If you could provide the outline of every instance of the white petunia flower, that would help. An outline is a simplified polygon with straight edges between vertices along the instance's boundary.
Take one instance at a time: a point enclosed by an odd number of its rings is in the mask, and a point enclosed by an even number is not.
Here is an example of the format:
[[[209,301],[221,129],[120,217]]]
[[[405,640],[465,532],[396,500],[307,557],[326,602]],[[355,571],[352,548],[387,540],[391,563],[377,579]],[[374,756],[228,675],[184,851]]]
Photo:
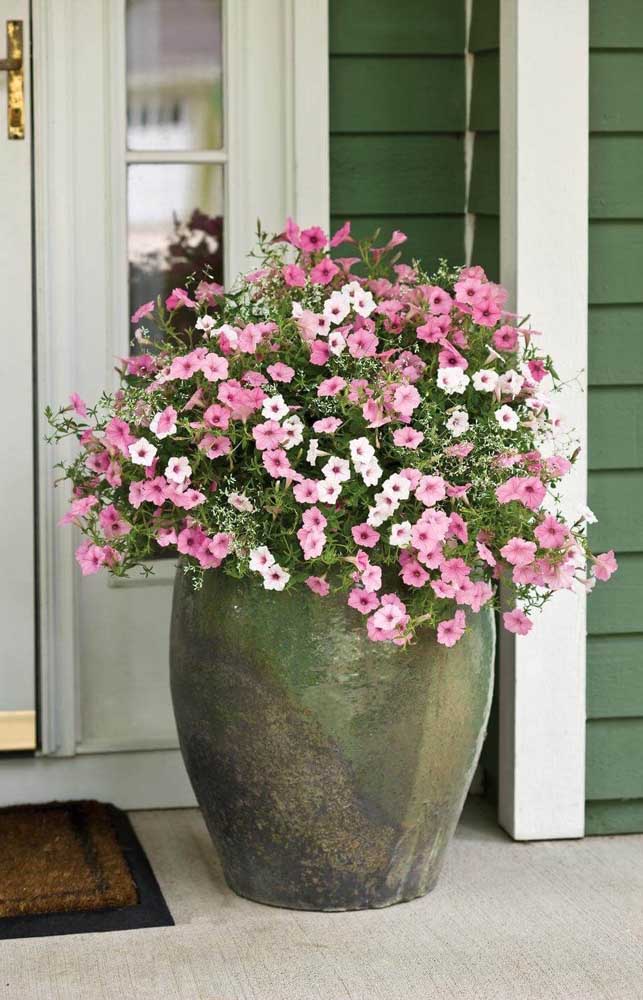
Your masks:
[[[405,521],[391,525],[390,539],[389,540],[391,545],[396,546],[406,546],[411,540],[412,527],[409,521]]]
[[[349,447],[352,460],[355,467],[356,471],[360,472],[375,458],[375,450],[366,437],[361,437],[350,440]]]
[[[319,440],[316,438],[310,438],[309,445],[307,452],[306,459],[309,464],[315,466],[318,457],[327,455],[329,453],[322,451],[319,447]]]
[[[410,482],[405,476],[395,473],[387,478],[382,484],[382,491],[384,495],[393,499],[399,502],[408,499],[410,492]]]
[[[580,511],[579,517],[583,520],[588,524],[592,524],[597,523],[598,519],[594,513],[589,506],[583,506]]]
[[[359,315],[366,318],[373,312],[376,307],[376,303],[372,294],[370,291],[361,290],[359,294],[356,295],[353,304],[354,311]]]
[[[286,435],[283,445],[286,450],[298,445],[303,441],[303,435],[304,425],[300,418],[295,413],[284,421],[281,426]]]
[[[517,429],[519,424],[519,418],[517,413],[512,408],[507,405],[504,405],[494,412],[495,418],[501,427],[513,431]]]
[[[242,494],[234,492],[228,495],[228,502],[232,507],[241,512],[254,512],[255,508],[249,498]]]
[[[522,389],[524,382],[524,378],[516,371],[511,369],[500,376],[498,385],[502,394],[509,395],[514,399]]]
[[[150,429],[159,439],[163,439],[169,436],[176,434],[177,430],[176,422],[172,422],[165,431],[159,431],[159,423],[164,415],[164,411],[158,411],[151,420],[150,425]]]
[[[206,338],[210,336],[216,325],[214,318],[208,315],[205,315],[198,318],[195,325],[195,328],[201,330]]]
[[[283,591],[290,578],[290,574],[276,563],[272,563],[262,574],[263,578],[263,585],[266,590]]]
[[[339,325],[346,317],[350,310],[350,303],[342,293],[334,290],[324,304],[323,315],[335,325]]]
[[[250,570],[264,574],[268,568],[275,564],[274,557],[266,546],[260,546],[251,550],[249,554],[249,566]]]
[[[139,465],[147,467],[151,466],[157,453],[157,448],[143,437],[141,437],[135,442],[127,447],[133,464]]]
[[[329,351],[335,356],[340,356],[346,347],[346,341],[343,335],[337,331],[333,331],[328,338]]]
[[[470,381],[469,376],[460,368],[454,367],[438,368],[437,384],[445,393],[450,394],[456,393],[461,395],[465,391]]]
[[[263,402],[261,411],[264,418],[279,421],[289,413],[289,407],[285,402],[281,394],[276,394],[266,398]]]
[[[238,346],[238,333],[236,329],[229,324],[223,324],[222,326],[211,330],[210,335],[211,338],[217,337],[223,333],[234,350]]]
[[[344,482],[350,479],[350,466],[349,461],[335,456],[331,456],[327,462],[322,468],[322,472],[326,479],[340,483]]]
[[[482,369],[474,373],[472,381],[474,388],[479,391],[488,392],[493,392],[498,383],[499,377],[497,373],[491,369]]]
[[[377,484],[382,475],[382,469],[377,459],[372,458],[370,462],[362,467],[358,470],[364,483],[369,486],[373,486]]]
[[[338,498],[342,490],[341,483],[334,479],[325,479],[318,482],[317,487],[318,498],[322,502],[330,504],[334,504]]]
[[[165,470],[165,475],[166,479],[179,485],[183,484],[191,476],[192,470],[188,460],[184,455],[180,457],[171,457],[169,460]]]
[[[452,414],[446,422],[446,426],[454,437],[459,437],[469,429],[469,417],[467,411],[461,408],[457,408]]]
[[[353,306],[358,296],[362,294],[363,290],[360,282],[354,280],[343,285],[341,289],[341,294],[344,296],[351,306]]]

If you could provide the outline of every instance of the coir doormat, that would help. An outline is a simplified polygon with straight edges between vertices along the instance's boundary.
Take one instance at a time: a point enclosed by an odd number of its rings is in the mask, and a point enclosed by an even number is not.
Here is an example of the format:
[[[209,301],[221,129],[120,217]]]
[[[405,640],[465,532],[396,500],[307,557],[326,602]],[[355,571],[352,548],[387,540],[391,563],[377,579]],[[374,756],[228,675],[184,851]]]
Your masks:
[[[74,801],[0,808],[0,939],[129,929],[170,925],[174,922],[146,856],[126,815],[114,806],[92,801]]]

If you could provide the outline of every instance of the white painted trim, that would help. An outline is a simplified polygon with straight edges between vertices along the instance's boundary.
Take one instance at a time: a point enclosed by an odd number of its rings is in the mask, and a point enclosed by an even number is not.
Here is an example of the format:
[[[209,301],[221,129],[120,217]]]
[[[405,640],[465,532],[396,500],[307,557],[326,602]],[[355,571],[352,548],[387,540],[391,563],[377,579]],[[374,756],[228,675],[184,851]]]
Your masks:
[[[319,225],[326,230],[330,223],[329,136],[329,69],[328,46],[328,0],[293,0],[293,48],[292,57],[293,83],[292,90],[294,105],[293,117],[294,193],[293,216],[300,226]]]
[[[551,351],[562,380],[577,380],[560,399],[565,418],[578,430],[582,452],[565,492],[565,502],[573,512],[586,502],[587,415],[586,408],[588,237],[588,0],[501,0],[501,277],[518,314],[532,313],[532,327],[543,331],[542,346]],[[586,624],[584,596],[562,592],[547,605],[529,636],[514,641],[505,636],[500,647],[500,741],[499,822],[518,840],[578,837],[584,834],[585,739],[585,655]]]
[[[0,805],[87,798],[113,802],[122,809],[175,808],[196,806],[196,801],[179,750],[167,750],[83,754],[70,759],[38,757],[24,758],[10,758],[0,761]]]
[[[124,162],[168,159],[165,154],[127,154],[125,137],[124,46],[124,2],[79,4],[74,0],[33,0],[35,121],[36,306],[38,321],[38,413],[49,402],[65,401],[72,390],[81,384],[78,345],[90,330],[102,339],[103,373],[92,371],[90,384],[110,384],[113,356],[125,352],[128,337],[125,238],[127,205]],[[266,228],[280,230],[287,215],[324,225],[328,218],[328,83],[327,0],[227,0],[224,6],[225,152],[172,155],[175,160],[226,160],[233,174],[226,185],[226,272],[228,280],[247,266],[258,214]],[[38,435],[41,687],[40,724],[43,753],[69,755],[92,748],[82,740],[77,686],[79,637],[78,588],[82,585],[72,553],[78,540],[73,531],[55,527],[68,502],[65,490],[54,490],[53,460],[71,460],[73,445],[61,445],[56,454],[42,442],[43,424]],[[80,246],[91,209],[96,214],[96,238],[104,249],[99,296],[94,296]],[[90,206],[81,193],[87,191],[87,155],[104,195]],[[40,776],[69,773],[42,767],[42,762],[21,762],[19,770],[33,768]],[[89,91],[83,75],[83,60],[94,60],[97,75]],[[158,585],[167,586],[174,568],[160,563]],[[100,34],[106,41],[93,55],[85,41]],[[160,776],[158,804],[169,804]],[[120,742],[100,750],[132,749]]]

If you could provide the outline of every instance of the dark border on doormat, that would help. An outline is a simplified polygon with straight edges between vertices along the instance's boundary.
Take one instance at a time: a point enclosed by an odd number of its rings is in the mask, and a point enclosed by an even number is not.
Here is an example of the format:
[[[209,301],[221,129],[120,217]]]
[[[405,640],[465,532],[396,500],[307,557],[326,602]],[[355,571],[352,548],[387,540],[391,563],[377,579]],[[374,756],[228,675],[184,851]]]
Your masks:
[[[8,939],[127,930],[174,925],[174,921],[146,855],[126,814],[110,804],[108,808],[117,839],[136,885],[139,900],[137,904],[100,910],[42,914],[0,918],[0,939]]]

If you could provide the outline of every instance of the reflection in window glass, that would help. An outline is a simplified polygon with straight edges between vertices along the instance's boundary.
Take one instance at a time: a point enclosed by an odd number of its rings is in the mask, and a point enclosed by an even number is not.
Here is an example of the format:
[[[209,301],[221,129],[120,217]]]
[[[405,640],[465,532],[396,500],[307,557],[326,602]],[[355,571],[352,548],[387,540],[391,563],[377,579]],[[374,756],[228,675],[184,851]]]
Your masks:
[[[143,303],[160,295],[164,298],[176,287],[185,287],[190,275],[208,268],[213,281],[223,284],[223,166],[214,164],[140,164],[128,166],[128,246],[130,314]]]
[[[132,150],[190,150],[221,149],[223,140],[221,0],[127,0],[127,92],[128,148]]]

